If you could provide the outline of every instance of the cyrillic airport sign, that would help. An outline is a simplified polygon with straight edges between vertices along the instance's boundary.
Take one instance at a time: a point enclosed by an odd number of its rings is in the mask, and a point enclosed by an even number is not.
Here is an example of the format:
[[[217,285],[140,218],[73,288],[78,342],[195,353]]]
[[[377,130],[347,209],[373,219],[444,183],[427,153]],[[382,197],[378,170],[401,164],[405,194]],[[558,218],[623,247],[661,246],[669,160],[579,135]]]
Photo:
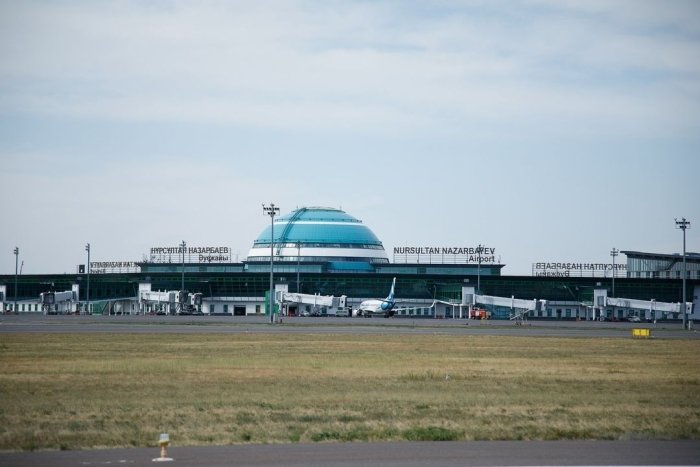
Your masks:
[[[140,272],[140,267],[136,262],[130,261],[90,261],[90,273],[93,274],[120,273],[136,273]],[[84,264],[80,264],[78,267],[78,273],[83,274],[87,272]]]
[[[226,263],[231,262],[231,248],[226,246],[193,246],[185,248],[184,263]],[[131,261],[99,261],[90,263],[90,273],[96,274],[113,273],[120,273],[141,272],[139,262]],[[162,263],[173,263],[177,264],[183,262],[183,250],[181,246],[170,247],[164,246],[150,248],[150,255],[144,255],[143,262]],[[84,263],[78,266],[78,273],[83,274],[87,272]]]
[[[184,258],[184,262],[189,263],[222,263],[231,262],[231,249],[226,246],[192,246],[190,247],[185,247]],[[169,247],[151,247],[150,252],[149,261],[159,263],[175,263],[183,261],[183,250],[181,246]]]
[[[532,263],[532,275],[538,277],[612,277],[613,271],[616,277],[626,277],[627,265],[624,263],[618,263],[614,264],[610,263],[572,262],[546,262],[542,262]]]

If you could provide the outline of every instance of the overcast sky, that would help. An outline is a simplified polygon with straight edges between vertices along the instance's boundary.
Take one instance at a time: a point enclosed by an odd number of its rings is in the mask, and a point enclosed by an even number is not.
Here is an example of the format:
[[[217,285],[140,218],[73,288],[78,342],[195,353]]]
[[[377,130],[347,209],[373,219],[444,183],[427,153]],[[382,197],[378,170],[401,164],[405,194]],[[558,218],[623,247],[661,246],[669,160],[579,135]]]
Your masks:
[[[0,273],[14,274],[14,247],[19,247],[24,274],[74,272],[77,264],[86,262],[85,243],[92,243],[92,261],[140,260],[152,246],[174,246],[184,240],[191,246],[228,246],[243,260],[257,235],[269,224],[260,204],[274,202],[285,213],[301,206],[337,206],[361,220],[382,240],[390,258],[398,246],[490,246],[505,265],[504,274],[530,274],[533,261],[610,262],[611,248],[669,253],[682,251],[682,235],[673,222],[684,215],[693,223],[687,233],[688,251],[700,251],[700,1],[424,1],[179,1],[0,1]]]

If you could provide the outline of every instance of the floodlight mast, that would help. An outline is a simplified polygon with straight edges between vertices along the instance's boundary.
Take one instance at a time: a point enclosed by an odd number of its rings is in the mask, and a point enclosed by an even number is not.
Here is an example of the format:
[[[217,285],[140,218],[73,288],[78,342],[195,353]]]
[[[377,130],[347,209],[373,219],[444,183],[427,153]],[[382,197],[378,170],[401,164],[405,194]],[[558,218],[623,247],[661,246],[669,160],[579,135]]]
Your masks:
[[[271,234],[270,257],[270,285],[269,296],[270,324],[274,324],[274,294],[273,271],[274,245],[274,219],[275,215],[279,214],[279,208],[272,202],[268,207],[263,203],[262,205],[264,214],[271,216]]]
[[[481,253],[483,248],[481,244],[479,244],[477,248],[478,259],[477,272],[477,293],[481,295],[480,282],[480,273],[481,257]]]
[[[18,314],[17,302],[18,284],[18,262],[19,248],[15,247],[13,251],[13,252],[16,257],[15,279],[14,296],[14,302],[13,313]]]
[[[181,291],[185,290],[184,284],[185,264],[185,258],[186,242],[183,240],[180,245],[180,246],[182,250],[182,261],[181,282]]]
[[[615,266],[615,261],[616,255],[617,257],[619,253],[619,249],[613,248],[610,253],[612,257],[612,297],[615,297],[615,275],[616,271]]]
[[[690,228],[690,222],[683,217],[680,221],[678,219],[674,219],[676,224],[676,228],[683,230],[683,260],[682,299],[682,308],[683,328],[688,329],[687,317],[686,314],[687,310],[686,305],[686,280],[687,276],[686,263],[686,229]]]
[[[91,250],[90,243],[86,243],[85,250],[87,253],[87,279],[86,302],[86,307],[85,314],[90,314],[90,252]]]
[[[296,244],[297,248],[297,285],[296,289],[297,293],[300,293],[300,248],[301,244],[298,240]]]

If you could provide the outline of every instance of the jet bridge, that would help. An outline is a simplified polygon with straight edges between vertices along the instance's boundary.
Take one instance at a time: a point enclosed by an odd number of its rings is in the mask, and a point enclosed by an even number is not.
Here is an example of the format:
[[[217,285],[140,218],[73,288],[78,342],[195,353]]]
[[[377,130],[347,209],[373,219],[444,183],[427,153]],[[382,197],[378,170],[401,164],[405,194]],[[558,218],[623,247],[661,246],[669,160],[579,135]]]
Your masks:
[[[326,308],[326,314],[331,315],[339,315],[343,313],[347,313],[347,298],[344,294],[338,297],[332,296],[328,296],[317,294],[311,294],[291,293],[283,291],[277,291],[276,300],[282,304],[283,308],[286,304],[309,305],[313,306],[314,314],[319,313],[321,308]]]
[[[78,301],[78,285],[74,285],[72,290],[68,291],[56,292],[55,291],[43,292],[39,294],[39,300],[43,314],[69,314],[79,311],[76,305]]]
[[[475,304],[488,305],[510,309],[509,320],[521,320],[525,319],[528,312],[533,311],[540,310],[546,306],[546,301],[534,299],[530,300],[522,299],[517,299],[513,296],[509,297],[505,297],[482,295],[474,294],[474,300]],[[471,318],[472,311],[470,307],[469,312],[469,318]]]
[[[520,321],[525,319],[528,312],[533,311],[540,310],[546,307],[546,300],[542,300],[534,299],[530,300],[524,299],[518,299],[513,296],[509,297],[503,297],[475,294],[475,287],[467,286],[462,287],[462,305],[468,305],[468,318],[472,318],[472,307],[475,305],[486,305],[496,307],[507,308],[510,310],[509,319]],[[460,318],[461,316],[462,308],[460,308]]]
[[[66,291],[62,292],[44,292],[40,294],[40,302],[42,307],[42,311],[46,314],[65,314],[72,313],[72,304],[75,298],[72,291]]]
[[[621,298],[615,298],[607,297],[606,301],[606,305],[609,306],[632,309],[643,311],[649,311],[651,316],[654,316],[656,312],[669,313],[682,313],[682,303],[678,303],[658,302],[654,300],[645,301],[641,300]],[[692,303],[688,302],[686,305],[686,313],[688,314],[692,313]]]
[[[433,300],[429,306],[421,305],[395,308],[396,316],[407,317],[424,317],[445,318],[446,314],[439,305],[445,305],[452,308],[452,318],[459,319],[474,319],[483,318],[482,314],[485,310],[479,310],[475,305],[489,305],[504,308],[510,308],[510,313],[509,318],[512,320],[523,320],[529,311],[538,310],[546,303],[544,300],[525,300],[513,298],[471,294],[471,296],[468,300],[461,302],[438,300]]]
[[[676,319],[682,316],[683,311],[689,316],[693,313],[693,302],[685,302],[685,311],[683,303],[663,302],[657,301],[653,299],[649,300],[643,300],[623,298],[615,298],[607,296],[607,289],[594,289],[594,307],[598,309],[601,319],[604,315],[604,309],[607,307],[614,307],[629,310],[626,318],[635,317],[641,319],[646,319],[655,321],[658,319]]]
[[[188,314],[199,313],[199,307],[202,303],[202,293],[190,293],[184,290],[174,291],[161,291],[139,290],[139,299],[144,313],[154,312],[158,314]]]

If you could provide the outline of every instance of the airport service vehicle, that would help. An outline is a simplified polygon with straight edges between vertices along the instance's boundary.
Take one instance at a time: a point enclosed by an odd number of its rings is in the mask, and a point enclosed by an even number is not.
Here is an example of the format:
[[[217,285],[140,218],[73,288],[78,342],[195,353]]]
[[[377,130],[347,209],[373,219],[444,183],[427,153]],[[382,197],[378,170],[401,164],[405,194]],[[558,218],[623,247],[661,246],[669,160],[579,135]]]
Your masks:
[[[490,319],[491,315],[492,314],[488,311],[482,308],[477,307],[473,307],[470,314],[471,319]]]
[[[377,316],[390,317],[394,315],[394,308],[396,304],[394,297],[394,292],[396,279],[394,276],[389,295],[384,299],[373,299],[362,301],[356,315],[368,317]]]

